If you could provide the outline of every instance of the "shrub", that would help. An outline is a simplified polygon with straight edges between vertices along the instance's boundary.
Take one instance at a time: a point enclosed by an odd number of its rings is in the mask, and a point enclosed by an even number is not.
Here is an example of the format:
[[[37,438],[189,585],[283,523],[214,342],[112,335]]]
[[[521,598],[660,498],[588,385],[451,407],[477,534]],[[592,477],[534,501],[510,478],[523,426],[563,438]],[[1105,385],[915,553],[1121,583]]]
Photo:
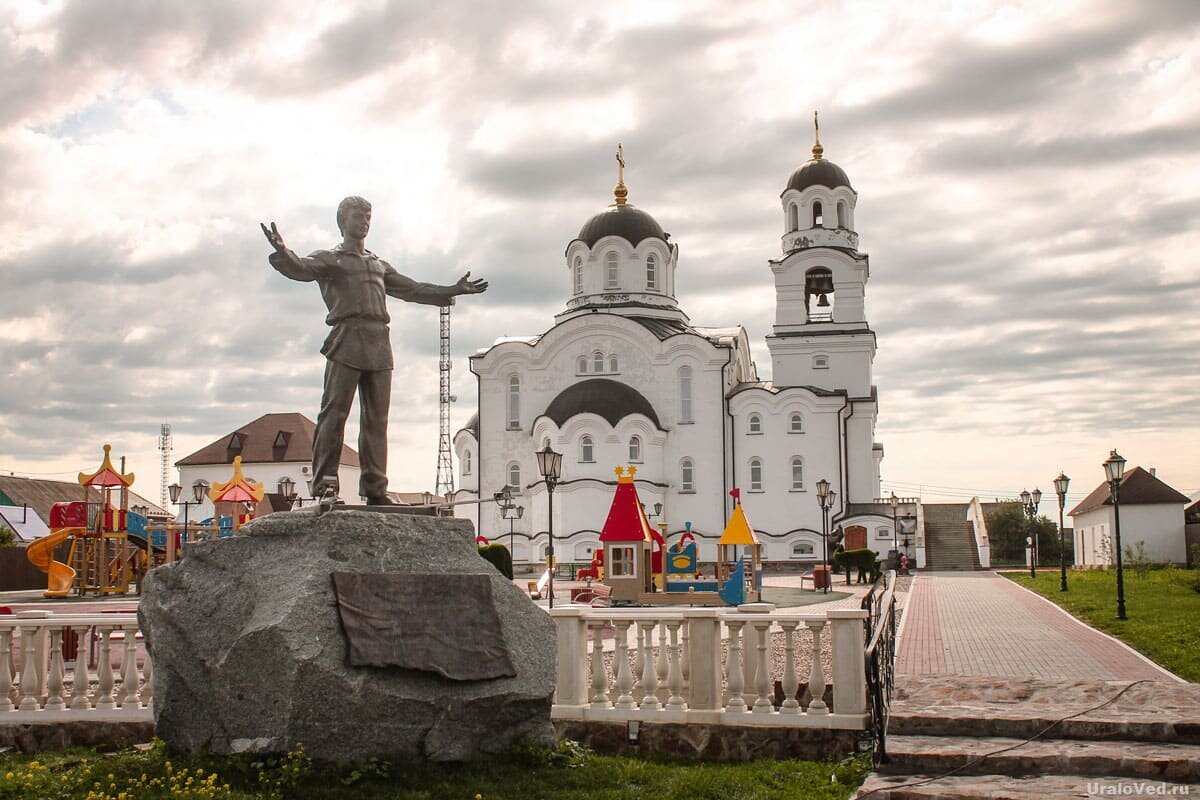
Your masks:
[[[1153,563],[1146,553],[1143,540],[1139,540],[1136,544],[1135,548],[1126,545],[1123,553],[1125,565],[1135,573],[1138,578],[1145,579],[1149,574]]]
[[[17,542],[17,538],[15,532],[11,529],[5,526],[0,526],[0,547],[8,547],[15,546]]]
[[[511,554],[505,545],[497,543],[479,547],[480,556],[494,566],[502,575],[511,580],[514,574]]]
[[[868,548],[863,549],[847,550],[835,553],[833,559],[839,569],[847,569],[847,578],[849,578],[849,569],[857,569],[859,580],[866,579],[869,575],[873,581],[878,575],[878,553]]]

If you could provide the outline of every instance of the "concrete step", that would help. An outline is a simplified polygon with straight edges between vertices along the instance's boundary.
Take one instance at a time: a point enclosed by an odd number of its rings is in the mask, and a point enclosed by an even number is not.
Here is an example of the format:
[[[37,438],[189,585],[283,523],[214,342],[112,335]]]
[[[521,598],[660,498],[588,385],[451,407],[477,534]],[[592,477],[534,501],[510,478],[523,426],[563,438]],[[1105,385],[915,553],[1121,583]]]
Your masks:
[[[1197,787],[1183,783],[1165,782],[1152,779],[1104,776],[1046,775],[1013,776],[1003,775],[957,775],[939,778],[927,775],[890,775],[872,774],[854,796],[863,800],[972,800],[983,798],[990,800],[1096,800],[1103,797],[1187,797],[1196,795]]]
[[[987,737],[890,736],[887,741],[889,763],[880,767],[880,771],[892,774],[936,774],[954,771],[958,774],[1051,775],[1116,776],[1145,779],[1200,783],[1200,746],[1151,742],[1042,739],[1029,742],[1023,739]]]

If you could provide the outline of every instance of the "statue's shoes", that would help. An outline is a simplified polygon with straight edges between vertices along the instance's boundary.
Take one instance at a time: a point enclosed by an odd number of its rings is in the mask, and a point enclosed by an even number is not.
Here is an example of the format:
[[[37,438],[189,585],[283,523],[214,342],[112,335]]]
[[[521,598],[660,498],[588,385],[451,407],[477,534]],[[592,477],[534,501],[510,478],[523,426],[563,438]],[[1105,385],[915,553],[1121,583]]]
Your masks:
[[[381,496],[374,496],[366,498],[366,504],[369,506],[387,506],[396,505],[398,504],[387,495],[383,495]]]

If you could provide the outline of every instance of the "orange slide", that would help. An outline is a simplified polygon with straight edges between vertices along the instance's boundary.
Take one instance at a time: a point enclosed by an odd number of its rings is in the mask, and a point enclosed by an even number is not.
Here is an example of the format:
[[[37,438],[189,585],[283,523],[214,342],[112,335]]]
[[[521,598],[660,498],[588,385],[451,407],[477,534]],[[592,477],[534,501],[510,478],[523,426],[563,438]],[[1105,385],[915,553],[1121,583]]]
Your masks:
[[[73,587],[76,571],[70,566],[54,559],[53,554],[57,545],[69,537],[87,533],[84,527],[67,527],[52,530],[49,534],[36,540],[27,546],[26,555],[30,562],[48,574],[48,585],[44,597],[67,597]]]

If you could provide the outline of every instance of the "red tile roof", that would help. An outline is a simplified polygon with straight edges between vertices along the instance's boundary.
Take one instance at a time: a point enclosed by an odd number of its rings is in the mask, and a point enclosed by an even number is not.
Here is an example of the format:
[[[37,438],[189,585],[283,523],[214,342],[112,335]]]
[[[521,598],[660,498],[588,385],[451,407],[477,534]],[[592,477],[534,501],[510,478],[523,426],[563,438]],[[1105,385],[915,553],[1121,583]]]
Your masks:
[[[1122,476],[1120,483],[1120,505],[1181,504],[1189,503],[1189,498],[1171,487],[1139,466],[1127,470]],[[1104,481],[1073,509],[1067,513],[1073,517],[1112,503],[1108,481]]]
[[[315,423],[300,413],[269,413],[227,434],[176,462],[176,466],[229,464],[235,456],[240,455],[244,464],[258,463],[311,462]],[[356,467],[360,465],[357,452],[344,444],[340,461],[342,465]],[[236,439],[241,448],[231,447]]]

